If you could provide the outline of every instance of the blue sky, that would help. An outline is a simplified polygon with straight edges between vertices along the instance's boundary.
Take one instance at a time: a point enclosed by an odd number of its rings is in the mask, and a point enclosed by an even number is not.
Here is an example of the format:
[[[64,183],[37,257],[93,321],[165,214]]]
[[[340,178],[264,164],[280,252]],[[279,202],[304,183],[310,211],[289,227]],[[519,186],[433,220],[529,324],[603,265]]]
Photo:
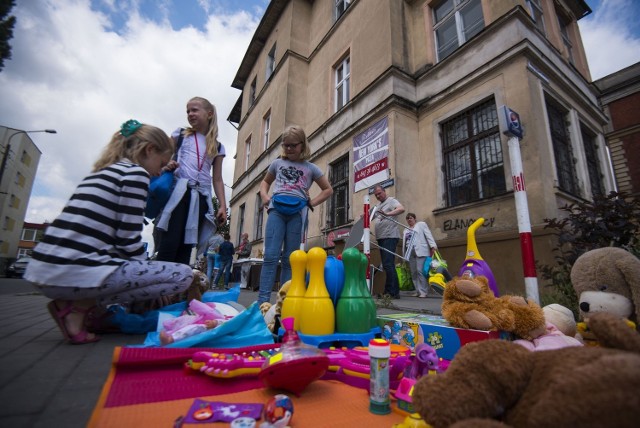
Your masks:
[[[100,151],[123,121],[132,118],[161,127],[168,132],[186,124],[185,103],[195,95],[207,98],[217,106],[221,140],[228,152],[222,172],[226,185],[232,184],[237,132],[226,120],[240,93],[230,86],[255,30],[268,4],[268,0],[19,0],[12,12],[18,18],[12,43],[12,56],[0,74],[0,125],[25,130],[55,128],[58,134],[35,133],[30,136],[43,153],[26,216],[28,222],[52,221],[56,217],[79,182],[90,170]],[[592,76],[597,79],[640,61],[640,0],[586,0],[595,13],[579,21]]]

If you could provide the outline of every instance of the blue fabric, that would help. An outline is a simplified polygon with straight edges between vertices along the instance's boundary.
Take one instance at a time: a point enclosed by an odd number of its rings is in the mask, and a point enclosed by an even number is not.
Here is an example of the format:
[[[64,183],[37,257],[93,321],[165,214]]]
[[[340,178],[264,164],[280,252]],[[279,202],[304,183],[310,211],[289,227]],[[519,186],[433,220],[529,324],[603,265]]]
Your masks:
[[[432,260],[432,256],[425,257],[425,261],[422,267],[421,273],[425,278],[429,278],[430,276],[430,272]]]
[[[215,328],[170,344],[164,347],[172,348],[210,347],[215,348],[234,348],[266,344],[273,344],[274,340],[273,336],[266,326],[263,316],[259,309],[258,305],[254,302],[250,307],[230,320]],[[152,332],[147,335],[142,347],[155,347],[160,346],[159,336],[159,332]]]
[[[292,215],[300,212],[303,208],[307,206],[307,200],[299,198],[294,196],[281,194],[274,194],[271,201],[273,208],[283,215]]]
[[[380,251],[383,268],[386,274],[384,294],[390,294],[392,297],[399,296],[399,284],[397,274],[395,267],[395,254],[399,238],[385,238],[377,240],[379,246],[389,251]]]
[[[174,183],[174,176],[172,171],[167,171],[157,177],[151,177],[144,216],[150,219],[153,219],[158,216],[168,201],[173,189]]]
[[[258,298],[258,305],[270,301],[272,291],[274,284],[279,260],[281,260],[281,268],[280,285],[284,284],[287,280],[291,279],[291,270],[289,261],[289,257],[292,252],[300,248],[302,233],[302,216],[298,213],[291,215],[284,215],[275,210],[270,210],[268,216],[266,223],[264,257],[260,278],[260,286]]]

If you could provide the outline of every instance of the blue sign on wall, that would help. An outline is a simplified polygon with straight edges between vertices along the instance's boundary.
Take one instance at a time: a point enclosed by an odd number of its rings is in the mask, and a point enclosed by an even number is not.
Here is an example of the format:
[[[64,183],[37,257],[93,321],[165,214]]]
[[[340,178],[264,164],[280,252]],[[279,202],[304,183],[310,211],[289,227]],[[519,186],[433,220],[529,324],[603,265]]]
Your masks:
[[[503,125],[503,133],[510,137],[516,137],[520,139],[523,138],[524,131],[521,123],[519,114],[513,110],[506,106],[503,106],[502,111],[501,117],[501,121]]]

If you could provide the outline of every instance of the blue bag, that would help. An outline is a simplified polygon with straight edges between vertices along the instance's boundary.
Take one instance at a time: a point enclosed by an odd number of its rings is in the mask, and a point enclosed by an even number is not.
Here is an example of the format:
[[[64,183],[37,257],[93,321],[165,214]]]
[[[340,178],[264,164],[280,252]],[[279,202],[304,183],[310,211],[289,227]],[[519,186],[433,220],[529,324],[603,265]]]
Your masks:
[[[174,188],[175,180],[173,171],[167,171],[156,177],[151,177],[144,215],[147,218],[154,219],[159,215],[169,199]],[[176,150],[173,158],[175,160],[184,138],[183,130],[182,128],[176,142]]]
[[[432,257],[430,256],[428,256],[425,260],[425,261],[422,268],[421,273],[424,277],[428,279],[430,275],[431,265],[432,261]]]
[[[294,196],[279,194],[277,194],[272,196],[272,202],[273,208],[280,213],[284,215],[292,215],[299,212],[308,204],[308,200],[300,198]]]

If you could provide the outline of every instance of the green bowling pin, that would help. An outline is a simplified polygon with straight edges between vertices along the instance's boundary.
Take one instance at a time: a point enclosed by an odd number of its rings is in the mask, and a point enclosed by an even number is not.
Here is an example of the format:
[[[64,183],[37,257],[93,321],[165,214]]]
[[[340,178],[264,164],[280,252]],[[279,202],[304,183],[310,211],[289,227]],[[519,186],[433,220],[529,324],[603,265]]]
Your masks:
[[[370,331],[371,315],[371,307],[366,297],[361,285],[361,275],[363,271],[361,261],[361,254],[357,248],[348,248],[343,252],[342,257],[345,273],[345,283],[337,305],[336,314],[336,330],[340,333],[365,333]]]

